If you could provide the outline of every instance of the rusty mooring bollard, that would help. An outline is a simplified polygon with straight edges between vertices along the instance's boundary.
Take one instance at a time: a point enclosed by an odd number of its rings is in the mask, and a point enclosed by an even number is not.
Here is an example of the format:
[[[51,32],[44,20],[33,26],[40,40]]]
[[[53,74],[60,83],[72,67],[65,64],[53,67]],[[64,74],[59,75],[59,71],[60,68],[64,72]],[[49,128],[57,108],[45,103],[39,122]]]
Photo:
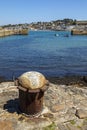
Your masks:
[[[20,110],[24,113],[28,115],[33,115],[37,114],[42,111],[43,107],[43,100],[44,92],[47,90],[48,86],[48,81],[46,79],[41,73],[33,71],[29,71],[31,72],[27,72],[23,74],[18,78],[18,82],[19,96],[19,104]]]

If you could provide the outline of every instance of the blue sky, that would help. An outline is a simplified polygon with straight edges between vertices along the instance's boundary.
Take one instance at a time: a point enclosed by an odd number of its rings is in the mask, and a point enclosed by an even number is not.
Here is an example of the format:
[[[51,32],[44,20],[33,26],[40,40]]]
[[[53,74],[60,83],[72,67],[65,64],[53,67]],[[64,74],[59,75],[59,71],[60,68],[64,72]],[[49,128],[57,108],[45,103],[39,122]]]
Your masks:
[[[61,19],[68,18],[80,20],[87,20],[87,0],[0,0],[0,25],[11,24],[28,23],[40,21],[51,21]]]

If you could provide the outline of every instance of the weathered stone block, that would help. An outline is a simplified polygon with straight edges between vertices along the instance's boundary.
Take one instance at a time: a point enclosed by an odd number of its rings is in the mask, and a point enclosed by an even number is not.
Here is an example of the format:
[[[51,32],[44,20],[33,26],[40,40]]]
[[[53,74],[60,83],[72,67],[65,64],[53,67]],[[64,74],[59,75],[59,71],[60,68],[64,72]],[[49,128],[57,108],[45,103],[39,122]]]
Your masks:
[[[52,111],[55,112],[57,112],[65,109],[65,105],[63,104],[58,104],[60,105],[55,105],[52,107]]]
[[[81,109],[77,109],[76,112],[76,114],[75,114],[78,118],[82,119],[87,117],[87,111]]]
[[[0,130],[14,130],[12,124],[13,126],[12,122],[8,121],[0,121]]]

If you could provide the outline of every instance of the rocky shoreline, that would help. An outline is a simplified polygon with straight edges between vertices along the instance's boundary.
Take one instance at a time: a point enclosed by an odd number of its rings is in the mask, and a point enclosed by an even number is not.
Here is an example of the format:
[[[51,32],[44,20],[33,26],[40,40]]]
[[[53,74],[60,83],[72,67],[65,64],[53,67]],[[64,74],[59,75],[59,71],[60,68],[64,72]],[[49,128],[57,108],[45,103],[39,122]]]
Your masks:
[[[19,110],[19,106],[18,91],[17,86],[15,86],[14,82],[1,82],[0,85],[0,129],[2,130],[6,129],[11,130],[21,130],[19,129],[28,130],[87,130],[87,89],[86,76],[85,78],[81,76],[80,77],[76,76],[78,77],[73,76],[75,77],[66,77],[48,78],[49,82],[49,88],[45,94],[44,99],[44,103],[43,110],[38,116],[34,117],[26,116],[22,113]]]
[[[86,85],[87,83],[87,76],[71,75],[73,76],[66,76],[52,77],[46,77],[47,79],[48,80],[52,83],[54,84],[65,85],[80,84],[79,85],[83,84],[81,85]],[[7,80],[5,77],[1,76],[0,77],[0,84],[1,82],[5,82],[14,81],[12,80]]]
[[[87,76],[63,76],[59,77],[47,77],[47,78],[51,83],[61,85],[74,85],[75,84],[82,85],[84,85],[82,86],[87,85]]]

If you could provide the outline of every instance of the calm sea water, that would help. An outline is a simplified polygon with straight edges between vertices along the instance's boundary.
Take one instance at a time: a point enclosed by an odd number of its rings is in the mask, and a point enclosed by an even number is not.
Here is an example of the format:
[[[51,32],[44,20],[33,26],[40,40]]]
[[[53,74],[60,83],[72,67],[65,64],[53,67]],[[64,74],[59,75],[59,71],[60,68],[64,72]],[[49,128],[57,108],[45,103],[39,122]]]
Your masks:
[[[30,30],[29,35],[25,36],[20,35],[16,36],[11,36],[3,38],[0,38],[0,76],[4,76],[7,79],[12,79],[13,76],[17,77],[23,73],[27,71],[38,71],[42,73],[46,76],[54,77],[57,76],[76,75],[87,75],[87,36],[71,36],[70,32],[56,31],[31,31]],[[70,37],[66,37],[66,34],[70,35],[68,36]],[[54,35],[57,34],[57,36]]]

